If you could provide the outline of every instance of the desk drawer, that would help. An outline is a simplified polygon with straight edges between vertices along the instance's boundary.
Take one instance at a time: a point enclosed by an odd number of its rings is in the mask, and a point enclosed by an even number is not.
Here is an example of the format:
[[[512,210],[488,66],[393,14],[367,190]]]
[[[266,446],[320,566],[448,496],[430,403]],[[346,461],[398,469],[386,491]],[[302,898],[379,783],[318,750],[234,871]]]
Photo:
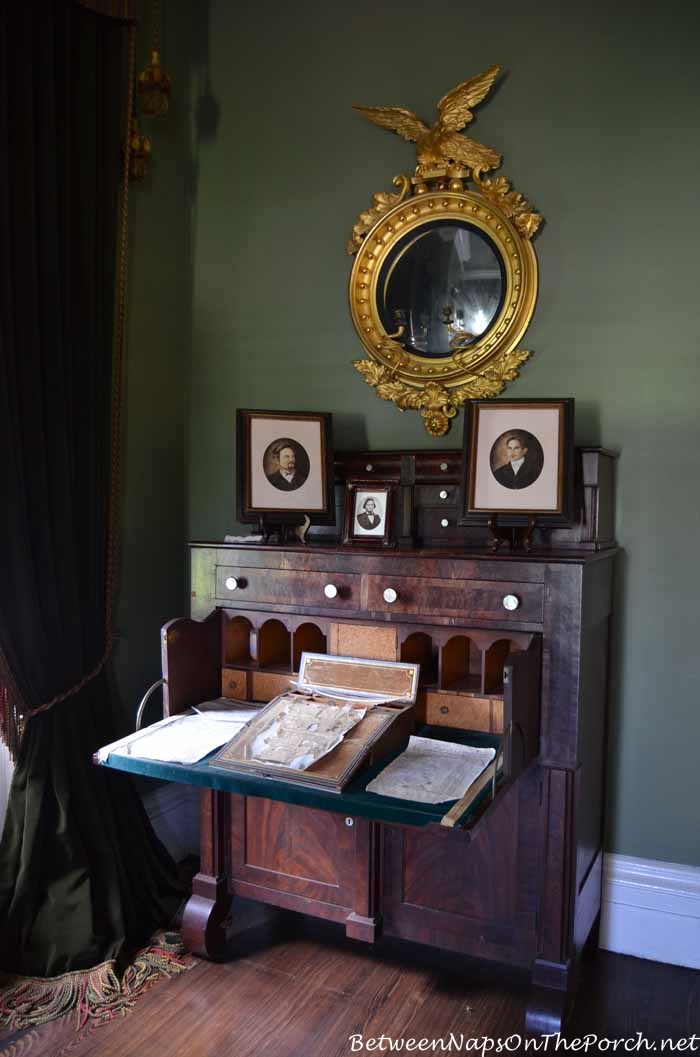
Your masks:
[[[352,574],[339,574],[331,572],[307,572],[273,569],[248,568],[241,566],[218,566],[216,570],[216,598],[228,601],[295,607],[320,607],[343,611],[355,611],[359,608],[361,576]],[[337,595],[329,598],[325,591],[328,586],[336,587]]]
[[[543,585],[536,583],[449,580],[425,578],[405,578],[393,576],[372,576],[368,582],[368,606],[369,611],[426,616],[444,616],[493,621],[503,625],[511,623],[541,623],[543,619]],[[513,595],[517,601],[516,609],[507,609],[503,599]],[[395,592],[395,601],[388,601],[385,597],[385,592]]]

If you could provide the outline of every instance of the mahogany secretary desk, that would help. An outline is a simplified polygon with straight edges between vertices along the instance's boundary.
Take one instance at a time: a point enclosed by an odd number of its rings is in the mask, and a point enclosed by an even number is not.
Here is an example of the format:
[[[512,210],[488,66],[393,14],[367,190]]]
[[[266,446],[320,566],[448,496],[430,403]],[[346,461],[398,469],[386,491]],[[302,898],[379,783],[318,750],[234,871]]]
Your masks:
[[[460,729],[508,736],[506,779],[452,830],[414,810],[377,809],[362,792],[311,794],[267,779],[216,778],[197,765],[194,781],[201,786],[201,864],[183,920],[184,941],[197,953],[216,958],[222,954],[232,897],[241,896],[343,923],[350,936],[370,943],[383,934],[531,969],[533,987],[525,1027],[533,1034],[559,1031],[571,1004],[582,948],[596,933],[601,901],[606,696],[614,555],[610,510],[600,497],[611,482],[606,452],[584,451],[578,525],[569,531],[557,530],[533,553],[490,553],[456,524],[458,452],[414,457],[415,535],[434,545],[384,551],[344,548],[323,540],[303,546],[191,544],[191,618],[169,622],[162,634],[165,712],[173,713],[212,695],[266,701],[287,687],[303,651],[419,662],[422,668],[415,723],[443,736]],[[447,539],[438,540],[439,526],[448,527]],[[378,474],[387,469],[374,452]]]

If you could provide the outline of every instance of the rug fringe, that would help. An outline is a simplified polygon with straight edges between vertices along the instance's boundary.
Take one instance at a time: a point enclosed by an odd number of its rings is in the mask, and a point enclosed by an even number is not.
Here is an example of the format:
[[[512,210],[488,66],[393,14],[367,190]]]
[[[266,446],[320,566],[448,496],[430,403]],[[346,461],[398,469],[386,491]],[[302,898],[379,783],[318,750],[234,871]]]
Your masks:
[[[73,971],[51,978],[8,976],[0,976],[0,1023],[15,1031],[44,1024],[73,1010],[77,1011],[78,1027],[82,1028],[89,1019],[108,1020],[126,1013],[133,1005],[136,998],[147,986],[158,978],[175,976],[189,968],[191,963],[184,960],[185,950],[177,933],[159,933],[153,939],[150,945],[137,953],[120,980],[115,969],[115,960],[110,960],[90,969]]]

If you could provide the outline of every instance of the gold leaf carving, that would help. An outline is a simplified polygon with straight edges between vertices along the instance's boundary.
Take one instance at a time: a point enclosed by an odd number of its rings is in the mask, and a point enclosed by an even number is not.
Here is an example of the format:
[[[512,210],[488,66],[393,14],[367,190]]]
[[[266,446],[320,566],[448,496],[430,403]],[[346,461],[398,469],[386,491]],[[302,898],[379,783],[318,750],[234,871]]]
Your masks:
[[[353,365],[362,375],[368,385],[375,387],[379,385],[383,377],[388,374],[386,368],[379,364],[369,360],[354,360]]]
[[[475,176],[474,182],[484,196],[500,208],[505,215],[512,219],[519,233],[530,240],[536,233],[543,219],[541,215],[533,211],[531,204],[526,200],[522,194],[511,189],[509,181],[504,176],[499,176],[493,179],[482,180]]]
[[[453,88],[438,102],[439,118],[429,127],[411,111],[403,107],[383,106],[354,106],[368,120],[399,135],[405,139],[416,143],[417,177],[437,168],[443,169],[456,162],[472,171],[475,176],[481,172],[498,168],[502,156],[492,148],[460,134],[460,130],[474,120],[472,109],[486,98],[500,70],[500,66],[495,65]]]
[[[380,218],[406,198],[411,188],[410,178],[402,174],[395,177],[393,181],[394,186],[399,187],[398,193],[384,192],[378,192],[373,195],[373,205],[369,210],[361,213],[353,227],[352,235],[347,244],[346,248],[348,255],[353,256],[361,245],[366,235]]]
[[[490,367],[499,371],[503,378],[508,381],[514,380],[518,375],[518,368],[529,359],[531,355],[530,351],[524,350],[513,350],[507,353],[504,353],[493,361]]]
[[[429,382],[422,387],[411,386],[395,378],[393,370],[368,360],[353,361],[353,365],[361,373],[368,384],[375,388],[380,398],[394,403],[399,410],[413,409],[420,410],[427,431],[433,436],[443,436],[448,432],[451,419],[455,417],[460,406],[470,399],[485,399],[497,396],[504,389],[506,381],[511,381],[518,376],[518,369],[531,355],[523,349],[500,354],[481,371],[468,376],[458,388],[448,390],[437,382]]]
[[[396,335],[390,336],[383,339],[377,349],[392,363],[392,370],[396,371],[401,368],[406,366],[408,362],[404,347],[392,337],[401,336],[404,328],[400,327]]]
[[[419,407],[436,408],[449,406],[451,402],[451,396],[445,388],[439,384],[434,382],[429,382],[425,387],[421,395],[421,399],[409,406]]]
[[[456,365],[463,369],[470,367],[475,360],[481,355],[480,350],[475,351],[471,350],[458,351],[453,354],[453,360]]]
[[[419,405],[411,404],[410,399],[416,395],[416,391],[411,389],[399,381],[390,381],[380,383],[377,387],[377,393],[381,399],[394,401],[399,409],[403,410],[407,407],[415,407]]]
[[[518,376],[519,368],[531,355],[529,351],[521,350],[514,350],[510,352],[505,352],[491,360],[483,370],[467,377],[459,388],[452,391],[452,398],[455,403],[460,405],[469,399],[485,399],[497,396],[505,387],[506,382],[515,380]]]
[[[457,412],[455,408],[451,407],[446,411],[431,409],[422,410],[421,415],[427,432],[433,436],[444,436],[449,430],[451,418],[455,417]]]
[[[497,378],[490,378],[483,375],[472,375],[466,379],[463,385],[453,391],[453,400],[460,405],[470,399],[484,399],[496,396],[503,390],[505,383]]]
[[[518,377],[519,367],[529,359],[531,354],[528,350],[515,350],[505,351],[493,358],[481,373],[483,377],[500,379],[504,382],[513,380]]]

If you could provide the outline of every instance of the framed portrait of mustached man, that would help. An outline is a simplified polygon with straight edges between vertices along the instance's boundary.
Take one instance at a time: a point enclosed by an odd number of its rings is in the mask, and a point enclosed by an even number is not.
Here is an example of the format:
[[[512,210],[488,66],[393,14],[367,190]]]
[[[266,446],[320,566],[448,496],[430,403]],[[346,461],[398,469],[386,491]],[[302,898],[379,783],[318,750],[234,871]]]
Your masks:
[[[239,409],[237,413],[238,515],[242,522],[258,521],[262,518],[281,524],[298,522],[301,515],[307,514],[313,523],[330,523],[334,522],[334,497],[333,493],[331,415],[327,413],[270,411]]]
[[[551,525],[570,523],[573,506],[573,434],[574,400],[570,398],[528,400],[475,400],[466,405],[464,440],[464,519],[468,522],[470,515],[497,514],[535,516],[538,522]]]

